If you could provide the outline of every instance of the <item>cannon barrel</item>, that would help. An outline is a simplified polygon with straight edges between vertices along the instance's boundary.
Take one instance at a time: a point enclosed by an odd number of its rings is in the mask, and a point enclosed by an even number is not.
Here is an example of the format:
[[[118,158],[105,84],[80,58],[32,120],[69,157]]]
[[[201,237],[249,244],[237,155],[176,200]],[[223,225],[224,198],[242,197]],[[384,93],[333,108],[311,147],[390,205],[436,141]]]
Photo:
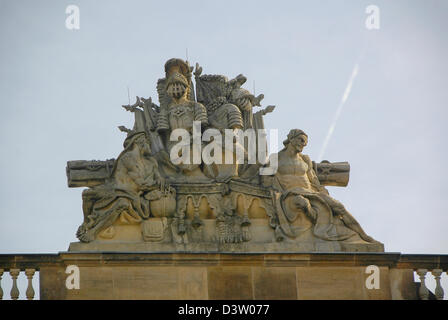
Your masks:
[[[104,161],[92,160],[80,160],[68,161],[66,169],[69,187],[91,187],[102,184],[109,178],[114,164],[114,159]],[[319,163],[313,162],[313,168],[321,184],[325,186],[340,186],[344,187],[348,185],[349,180],[350,166],[348,162],[337,162],[331,163],[327,161],[323,161]]]
[[[348,185],[349,180],[350,168],[350,164],[347,162],[337,162],[331,163],[325,160],[319,163],[313,162],[313,167],[315,171],[321,185],[328,186],[339,186],[344,187]]]
[[[76,160],[67,162],[66,172],[68,181],[68,187],[91,187],[105,183],[105,182],[111,175],[115,160],[111,159],[103,161],[93,160]]]

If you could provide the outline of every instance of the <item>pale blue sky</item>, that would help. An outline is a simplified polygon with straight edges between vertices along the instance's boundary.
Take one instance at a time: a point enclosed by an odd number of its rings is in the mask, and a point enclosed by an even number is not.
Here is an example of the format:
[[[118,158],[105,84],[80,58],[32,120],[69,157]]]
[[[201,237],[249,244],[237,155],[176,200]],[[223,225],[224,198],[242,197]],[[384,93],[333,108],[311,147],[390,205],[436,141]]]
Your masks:
[[[445,127],[447,121],[448,81],[448,1],[216,1],[68,1],[22,1],[0,0],[0,87],[1,107],[0,142],[3,150],[0,159],[0,252],[55,252],[67,250],[69,243],[76,240],[75,232],[82,220],[81,189],[68,189],[64,169],[68,160],[114,158],[121,152],[124,135],[117,129],[118,125],[132,126],[133,117],[119,106],[128,102],[126,86],[130,86],[131,96],[151,96],[156,100],[156,80],[164,75],[163,66],[166,60],[173,57],[184,58],[187,47],[191,63],[199,62],[206,73],[224,74],[231,78],[241,73],[248,77],[246,87],[251,90],[255,79],[257,94],[265,93],[264,105],[275,104],[278,108],[264,119],[267,127],[278,129],[280,144],[290,128],[301,128],[309,134],[309,145],[304,152],[316,159],[355,64],[359,60],[359,72],[324,157],[331,161],[349,161],[352,167],[348,188],[330,188],[331,194],[345,204],[369,234],[385,244],[386,251],[409,253],[448,253],[448,198],[444,193],[448,173],[444,164],[448,157]],[[65,28],[65,7],[74,3],[80,7],[80,30],[70,31]],[[368,31],[364,25],[367,15],[364,10],[370,3],[380,7],[381,29]]]

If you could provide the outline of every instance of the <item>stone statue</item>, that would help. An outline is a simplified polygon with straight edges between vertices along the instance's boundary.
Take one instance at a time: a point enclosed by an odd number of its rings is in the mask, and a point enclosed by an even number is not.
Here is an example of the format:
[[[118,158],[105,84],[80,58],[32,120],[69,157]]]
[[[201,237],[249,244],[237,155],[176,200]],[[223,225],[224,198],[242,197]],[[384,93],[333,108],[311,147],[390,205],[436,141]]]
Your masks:
[[[302,150],[308,144],[308,136],[301,129],[292,129],[283,143],[285,148],[278,153],[278,170],[275,176],[276,189],[281,191],[281,196],[276,199],[279,203],[278,219],[281,233],[292,238],[296,238],[303,229],[301,225],[294,226],[293,224],[302,212],[314,226],[314,235],[325,240],[345,240],[353,236],[353,232],[357,233],[365,242],[375,242],[375,240],[366,234],[359,224],[341,203],[329,196],[328,191],[320,183],[309,156],[302,154]],[[343,221],[343,226],[338,222]]]
[[[82,193],[84,220],[76,233],[80,242],[72,243],[69,250],[86,251],[209,252],[282,252],[315,251],[335,252],[348,251],[383,252],[384,246],[367,235],[355,219],[342,204],[330,196],[325,186],[344,186],[348,184],[350,167],[347,162],[328,162],[314,163],[302,151],[309,139],[302,130],[292,129],[284,142],[285,148],[278,153],[278,170],[266,177],[262,172],[264,160],[247,161],[249,153],[264,147],[260,143],[266,144],[263,117],[272,112],[275,106],[268,106],[254,112],[254,107],[261,106],[262,94],[256,97],[241,86],[248,80],[241,74],[230,80],[222,75],[203,75],[198,63],[192,80],[193,67],[181,59],[169,59],[164,66],[165,77],[156,82],[160,106],[148,99],[137,97],[135,104],[122,106],[134,114],[135,120],[132,130],[120,125],[119,129],[127,134],[123,150],[117,158],[104,161],[84,160],[68,161],[66,170],[69,187],[88,187]],[[189,152],[191,158],[198,147],[211,156],[188,162],[182,155]],[[188,136],[181,148],[170,137],[180,131],[186,132]],[[246,130],[247,136],[224,141],[226,132],[237,133]],[[222,159],[233,158],[230,163],[210,160],[222,152]],[[195,132],[200,134],[200,141],[194,138]],[[255,133],[256,139],[249,139],[249,134]]]
[[[109,226],[121,215],[125,215],[128,220],[140,221],[150,217],[150,208],[148,199],[157,199],[159,190],[165,190],[170,187],[165,184],[165,179],[160,175],[157,162],[154,158],[149,156],[151,152],[150,146],[147,138],[144,132],[129,134],[124,143],[125,150],[120,154],[115,163],[110,179],[104,184],[87,189],[83,193],[83,203],[84,221],[78,230],[77,235],[80,240],[86,242],[92,241],[99,232]]]
[[[263,93],[256,97],[247,90],[241,87],[247,80],[245,76],[241,74],[230,80],[226,77],[222,75],[202,75],[202,68],[196,63],[196,69],[194,73],[196,82],[196,93],[198,101],[205,105],[208,115],[210,126],[219,130],[224,137],[224,129],[238,129],[242,130],[253,129],[264,129],[264,124],[262,120],[263,115],[272,111],[275,106],[269,106],[265,109],[257,112],[257,114],[254,118],[253,109],[256,106],[260,106],[260,102],[264,97]],[[213,171],[217,172],[216,177],[240,177],[247,180],[253,178],[254,174],[258,169],[260,165],[252,165],[248,164],[247,153],[247,143],[236,143],[233,149],[242,148],[244,155],[244,161],[233,167],[227,165],[213,166]],[[256,138],[258,142],[258,136]]]
[[[252,108],[256,106],[260,106],[260,102],[264,97],[263,93],[256,97],[247,90],[240,87],[248,80],[242,73],[233,79],[229,80],[225,76],[219,75],[202,75],[202,68],[197,63],[195,73],[197,96],[198,100],[206,106],[210,121],[217,128],[222,129],[226,128],[235,129],[245,129],[254,128],[253,119],[253,113]]]
[[[204,106],[200,103],[191,100],[191,71],[187,63],[179,59],[170,59],[165,65],[166,78],[159,80],[158,86],[158,90],[160,98],[163,103],[157,120],[157,131],[164,136],[165,145],[169,154],[171,149],[177,142],[170,141],[169,137],[171,132],[176,129],[186,129],[192,136],[193,124],[194,120],[200,122],[202,131],[208,126],[207,112]],[[191,158],[190,164],[183,164],[178,165],[184,174],[191,176],[203,176],[198,164],[194,164]],[[194,153],[191,150],[190,155]]]
[[[203,127],[208,126],[207,112],[204,106],[200,103],[193,101],[189,98],[191,93],[191,76],[188,70],[190,70],[186,62],[179,59],[170,59],[165,65],[166,78],[158,82],[163,88],[158,91],[167,93],[162,95],[162,99],[167,101],[163,106],[158,118],[157,131],[162,132],[180,128],[188,130],[192,130],[193,125],[193,121],[199,121]]]

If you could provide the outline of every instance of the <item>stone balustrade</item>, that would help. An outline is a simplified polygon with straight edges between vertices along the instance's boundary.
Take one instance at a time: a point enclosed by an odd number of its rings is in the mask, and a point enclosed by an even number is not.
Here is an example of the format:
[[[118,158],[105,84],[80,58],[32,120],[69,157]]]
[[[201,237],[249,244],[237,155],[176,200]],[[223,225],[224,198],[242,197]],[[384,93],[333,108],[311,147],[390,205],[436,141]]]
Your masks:
[[[426,286],[426,278],[428,271],[428,269],[417,269],[417,273],[420,279],[420,285],[418,293],[421,300],[429,300],[430,292]],[[443,271],[442,269],[434,269],[429,271],[431,272],[434,277],[436,282],[435,292],[434,290],[434,296],[436,300],[443,300],[444,296],[444,291],[441,285],[441,278]]]
[[[33,282],[34,276],[38,273],[40,299],[171,299],[226,299],[230,296],[235,298],[270,299],[399,299],[443,300],[444,294],[441,278],[447,276],[448,264],[448,255],[427,255],[391,253],[268,253],[242,254],[220,253],[214,254],[196,253],[96,253],[63,252],[56,254],[0,254],[0,299],[7,298],[8,292],[12,300],[17,300],[20,294],[17,280],[20,274],[27,277],[26,299],[33,300],[36,294]],[[81,271],[81,290],[69,290],[66,286],[67,266],[78,266]],[[368,266],[377,266],[381,273],[378,290],[367,290],[364,286]],[[241,285],[235,293],[228,285],[234,278],[238,278]],[[136,290],[130,290],[129,279],[141,279],[135,282]],[[114,282],[114,292],[107,289],[111,278]],[[432,293],[428,288],[428,282],[435,282],[435,287]],[[414,273],[418,275],[420,282],[415,282],[413,277]],[[4,284],[7,276],[9,281],[7,289]],[[148,284],[154,291],[148,293]],[[160,289],[168,285],[166,292]],[[158,291],[168,296],[159,296]],[[122,275],[123,270],[131,274]],[[120,283],[126,284],[120,289]],[[247,295],[239,297],[243,293]]]
[[[10,292],[10,298],[13,300],[18,300],[19,298],[20,292],[17,284],[17,280],[19,275],[21,271],[25,271],[24,272],[27,278],[26,300],[33,300],[35,296],[35,292],[32,281],[37,269],[32,268],[28,268],[23,270],[16,268],[12,268],[7,271],[10,275],[12,280],[12,286]],[[2,278],[5,274],[5,269],[0,269],[0,300],[3,299],[4,293],[2,286]]]
[[[26,299],[31,300],[35,299],[36,291],[33,285],[33,280],[39,273],[41,267],[56,266],[58,263],[58,254],[0,254],[0,300],[9,298],[13,300],[18,300],[21,292],[18,283],[18,279],[20,275],[26,276],[27,280],[25,293]],[[11,289],[9,290],[5,287],[4,283],[7,283]]]

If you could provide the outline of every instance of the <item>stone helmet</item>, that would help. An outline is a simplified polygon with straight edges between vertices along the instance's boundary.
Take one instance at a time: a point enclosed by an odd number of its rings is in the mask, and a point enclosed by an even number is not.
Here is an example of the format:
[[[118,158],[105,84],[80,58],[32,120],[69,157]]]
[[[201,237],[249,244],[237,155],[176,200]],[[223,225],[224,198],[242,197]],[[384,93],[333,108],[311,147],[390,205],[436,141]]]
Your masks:
[[[166,80],[165,84],[165,88],[168,94],[174,97],[179,98],[185,94],[189,95],[191,79],[191,71],[189,66],[184,60],[174,58],[167,61],[165,65]]]
[[[178,73],[184,76],[187,80],[188,81],[191,77],[191,69],[188,63],[185,61],[181,59],[175,58],[173,58],[168,60],[165,64],[165,72],[167,80],[173,73]]]

